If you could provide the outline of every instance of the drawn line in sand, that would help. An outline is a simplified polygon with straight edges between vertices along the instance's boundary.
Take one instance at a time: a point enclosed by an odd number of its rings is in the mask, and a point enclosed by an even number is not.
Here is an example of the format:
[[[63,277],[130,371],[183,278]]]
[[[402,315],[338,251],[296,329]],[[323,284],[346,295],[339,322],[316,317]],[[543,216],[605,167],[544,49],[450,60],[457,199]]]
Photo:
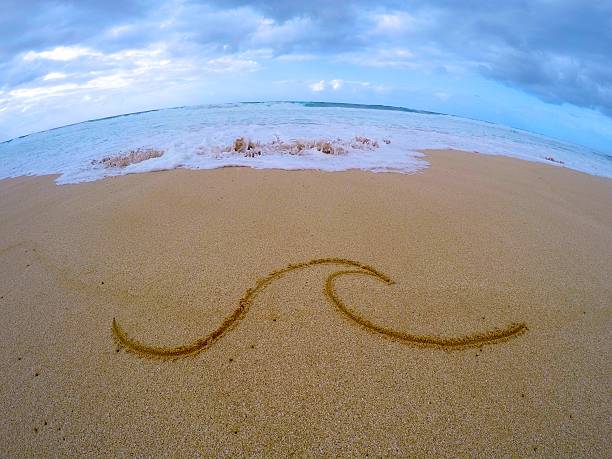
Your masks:
[[[388,285],[395,283],[389,277],[374,268],[352,260],[337,258],[312,259],[298,264],[291,264],[282,269],[274,271],[258,281],[254,288],[249,288],[239,301],[239,305],[221,324],[215,331],[192,343],[176,347],[167,348],[146,345],[128,336],[114,317],[112,324],[112,334],[117,344],[129,351],[144,357],[164,359],[175,359],[196,354],[205,350],[226,334],[230,330],[245,316],[257,295],[273,281],[292,271],[318,265],[339,265],[352,268],[334,272],[328,276],[325,285],[325,293],[333,305],[349,319],[366,330],[393,340],[414,346],[452,350],[471,348],[502,342],[525,332],[528,326],[524,323],[513,323],[502,329],[495,329],[485,332],[457,337],[442,337],[410,334],[389,329],[373,323],[350,310],[336,293],[335,284],[336,279],[345,275],[365,275],[373,277]]]

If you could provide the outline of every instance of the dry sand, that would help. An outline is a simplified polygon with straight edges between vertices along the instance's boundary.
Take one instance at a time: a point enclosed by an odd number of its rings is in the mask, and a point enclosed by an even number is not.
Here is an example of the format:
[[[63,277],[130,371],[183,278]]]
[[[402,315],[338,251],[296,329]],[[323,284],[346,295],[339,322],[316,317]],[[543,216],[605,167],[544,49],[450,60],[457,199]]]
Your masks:
[[[81,185],[56,186],[51,176],[0,181],[0,456],[167,456],[286,455],[587,456],[610,457],[612,372],[610,355],[612,284],[612,181],[545,165],[465,153],[430,151],[431,168],[415,175],[265,171],[232,168],[212,171],[175,171],[127,176]],[[291,263],[326,257],[343,257],[371,265],[397,282],[389,286],[365,276],[348,275],[335,280],[336,292],[351,310],[375,324],[401,332],[448,337],[471,334],[525,321],[528,332],[495,345],[452,351],[416,347],[366,331],[341,314],[325,297],[325,278],[337,268],[316,266],[286,274],[261,291],[242,320],[203,353],[172,361],[142,358],[117,347],[110,330],[114,316],[129,336],[147,344],[165,347],[190,343],[212,332],[237,306],[246,289],[268,273]]]

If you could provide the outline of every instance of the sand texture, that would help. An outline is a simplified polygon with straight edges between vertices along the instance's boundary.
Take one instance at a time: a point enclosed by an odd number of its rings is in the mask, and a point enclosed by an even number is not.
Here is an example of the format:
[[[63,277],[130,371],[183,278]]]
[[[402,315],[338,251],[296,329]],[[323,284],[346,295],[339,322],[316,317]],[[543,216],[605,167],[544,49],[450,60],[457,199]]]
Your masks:
[[[612,181],[553,166],[459,152],[431,151],[431,167],[415,175],[356,172],[272,171],[231,168],[209,171],[172,171],[125,176],[85,184],[56,186],[52,177],[27,177],[0,181],[0,457],[84,456],[194,457],[201,456],[580,456],[611,457],[612,379]]]

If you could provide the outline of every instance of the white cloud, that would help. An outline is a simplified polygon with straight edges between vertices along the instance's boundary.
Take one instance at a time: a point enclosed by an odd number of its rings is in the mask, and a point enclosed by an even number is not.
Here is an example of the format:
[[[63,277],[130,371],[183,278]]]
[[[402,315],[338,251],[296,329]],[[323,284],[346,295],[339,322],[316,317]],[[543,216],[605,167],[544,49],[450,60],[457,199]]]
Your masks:
[[[370,28],[364,33],[372,39],[381,39],[390,40],[398,44],[410,37],[417,42],[422,42],[419,38],[426,34],[430,33],[437,23],[436,19],[439,12],[434,8],[422,10],[416,9],[411,9],[411,11],[390,11],[383,13],[374,13],[369,15],[370,23]]]
[[[66,84],[60,85],[39,87],[23,88],[14,90],[9,92],[9,95],[16,98],[39,98],[61,94],[72,91],[77,90],[81,87],[80,85],[71,83],[72,84]]]
[[[5,98],[0,100],[0,108],[5,106],[14,111],[26,111],[33,107],[49,107],[56,103],[50,99],[58,100],[65,96],[66,100],[95,101],[109,94],[127,94],[131,91],[138,92],[140,88],[163,88],[170,82],[176,84],[206,79],[206,75],[233,73],[238,74],[260,70],[261,66],[258,61],[266,56],[266,52],[249,52],[219,55],[214,49],[201,49],[203,55],[197,57],[174,55],[172,47],[173,43],[159,42],[143,48],[135,48],[106,53],[94,49],[81,47],[60,47],[40,52],[32,51],[20,58],[24,60],[23,65],[30,66],[28,62],[35,59],[56,60],[72,60],[62,65],[66,72],[50,71],[29,83],[12,88],[4,94]],[[82,56],[95,56],[95,59],[77,60]]]
[[[112,89],[125,87],[130,85],[132,81],[130,78],[125,75],[119,74],[109,75],[96,78],[90,80],[83,85],[79,86],[82,88],[101,89]]]
[[[383,31],[400,31],[404,29],[407,23],[409,23],[412,18],[406,13],[397,13],[393,14],[378,14],[374,16],[375,25],[376,29]]]
[[[50,86],[42,86],[17,89],[9,92],[9,95],[16,99],[29,99],[35,102],[48,97],[61,96],[85,90],[104,90],[122,88],[129,86],[135,81],[134,76],[137,72],[118,72],[118,73],[101,76],[93,78],[82,83],[68,83]]]
[[[66,74],[59,72],[50,72],[45,75],[42,79],[43,81],[56,80],[60,79],[64,79],[68,76]]]
[[[50,50],[41,52],[29,51],[23,56],[23,60],[30,61],[40,59],[59,61],[69,61],[86,56],[96,56],[100,54],[88,48],[76,46],[60,46]]]
[[[374,85],[367,81],[333,79],[328,81],[324,80],[308,84],[309,89],[314,92],[320,92],[328,90],[338,91],[344,89],[353,92],[366,89],[373,90],[379,92],[383,92],[388,90],[388,87],[381,85]],[[275,83],[284,84],[295,83],[295,80],[282,80]]]
[[[325,81],[323,80],[318,81],[318,82],[310,84],[309,87],[313,92],[321,92],[325,90]]]
[[[331,88],[335,91],[340,89],[343,85],[343,80],[339,79],[334,79],[330,81],[330,84]]]
[[[104,57],[115,60],[121,61],[125,60],[129,61],[131,60],[149,58],[158,57],[166,51],[166,46],[159,44],[148,48],[140,49],[128,49],[118,52],[104,55]]]
[[[309,36],[312,32],[313,28],[312,22],[309,18],[301,17],[297,17],[280,24],[271,19],[263,18],[259,20],[257,28],[250,37],[250,41],[255,47],[262,46],[273,46],[278,48],[285,44],[295,43],[301,41]]]

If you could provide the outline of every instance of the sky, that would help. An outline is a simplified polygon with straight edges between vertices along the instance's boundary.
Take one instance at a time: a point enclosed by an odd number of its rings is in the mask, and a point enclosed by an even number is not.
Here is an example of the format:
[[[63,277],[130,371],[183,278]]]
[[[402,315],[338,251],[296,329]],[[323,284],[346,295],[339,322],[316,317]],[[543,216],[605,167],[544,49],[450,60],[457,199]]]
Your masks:
[[[446,113],[498,123],[543,134],[612,154],[612,0],[508,0],[497,2],[469,0],[309,0],[305,1],[271,0],[120,0],[0,0],[0,141],[38,131],[90,119],[164,107],[243,101],[282,100],[307,100],[392,105]]]

